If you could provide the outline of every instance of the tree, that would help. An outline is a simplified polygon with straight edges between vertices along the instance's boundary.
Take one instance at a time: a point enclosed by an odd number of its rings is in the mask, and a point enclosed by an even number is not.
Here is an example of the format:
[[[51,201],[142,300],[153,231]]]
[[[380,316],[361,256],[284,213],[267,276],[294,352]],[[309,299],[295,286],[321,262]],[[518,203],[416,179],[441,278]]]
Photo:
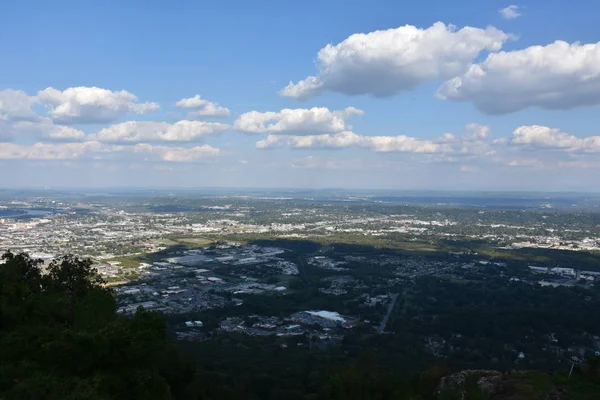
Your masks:
[[[102,279],[92,267],[92,261],[68,255],[50,263],[46,271],[42,272],[41,261],[31,259],[27,254],[15,254],[8,252],[3,257],[6,263],[0,266],[0,398],[5,399],[171,399],[174,393],[183,393],[193,377],[190,366],[176,356],[168,343],[164,321],[159,315],[140,308],[132,318],[116,314],[116,302],[111,291],[102,285]]]

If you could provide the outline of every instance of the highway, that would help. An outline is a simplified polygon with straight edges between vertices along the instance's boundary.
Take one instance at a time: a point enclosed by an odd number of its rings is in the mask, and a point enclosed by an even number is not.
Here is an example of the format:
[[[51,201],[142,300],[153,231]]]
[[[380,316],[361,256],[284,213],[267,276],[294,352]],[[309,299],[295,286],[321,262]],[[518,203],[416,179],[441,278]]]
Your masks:
[[[384,317],[381,322],[380,326],[377,329],[377,333],[382,334],[383,333],[385,329],[390,315],[393,310],[396,301],[398,297],[398,293],[392,295],[392,300],[389,305],[386,313]]]

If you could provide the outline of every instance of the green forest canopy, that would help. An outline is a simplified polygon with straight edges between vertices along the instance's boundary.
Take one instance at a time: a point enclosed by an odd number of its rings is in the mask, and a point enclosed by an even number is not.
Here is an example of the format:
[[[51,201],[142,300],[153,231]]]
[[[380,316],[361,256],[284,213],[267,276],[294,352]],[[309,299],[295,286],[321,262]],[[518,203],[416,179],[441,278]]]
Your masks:
[[[32,259],[27,255],[7,252],[2,257],[6,263],[0,265],[0,399],[227,399],[411,399],[415,400],[455,398],[453,393],[438,394],[436,390],[440,378],[449,372],[443,368],[433,367],[411,377],[395,376],[368,356],[357,363],[349,363],[343,368],[323,373],[326,369],[305,368],[301,365],[284,366],[270,376],[263,373],[268,367],[258,366],[241,374],[226,366],[218,371],[204,369],[201,354],[194,364],[182,357],[168,337],[164,320],[157,314],[139,309],[132,318],[117,314],[113,293],[106,287],[89,260],[68,255],[53,261],[43,271],[41,261]],[[562,376],[553,376],[543,373],[533,373],[507,379],[505,388],[512,397],[487,396],[477,386],[465,387],[467,398],[507,398],[540,399],[548,393],[568,387],[571,399],[595,399],[599,389],[600,368],[596,360],[592,360],[572,381],[565,381]]]

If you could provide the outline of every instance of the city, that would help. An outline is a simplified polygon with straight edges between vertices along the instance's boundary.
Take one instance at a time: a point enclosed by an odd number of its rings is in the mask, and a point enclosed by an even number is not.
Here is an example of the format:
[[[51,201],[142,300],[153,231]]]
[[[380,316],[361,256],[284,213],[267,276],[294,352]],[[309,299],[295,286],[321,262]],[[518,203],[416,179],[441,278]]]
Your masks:
[[[211,1],[23,0],[0,3],[0,400],[600,400],[600,61],[599,1],[521,0],[515,3],[475,0],[406,2],[394,0]]]
[[[255,337],[275,336],[281,349],[294,345],[324,348],[343,345],[344,338],[395,332],[404,318],[420,326],[422,352],[441,358],[473,351],[460,348],[467,334],[435,328],[428,333],[423,316],[439,308],[428,293],[434,278],[437,285],[470,287],[475,281],[507,292],[529,288],[531,295],[546,287],[589,291],[586,300],[591,308],[600,274],[598,249],[600,245],[600,225],[590,222],[590,210],[550,209],[547,198],[537,209],[473,208],[457,205],[448,206],[374,202],[367,198],[332,208],[329,198],[306,200],[300,197],[256,198],[245,196],[205,196],[149,197],[144,194],[85,197],[60,193],[43,197],[4,196],[1,204],[0,249],[26,253],[47,263],[55,258],[70,253],[93,260],[94,267],[117,296],[117,313],[133,315],[139,307],[166,315],[176,340],[203,342],[225,334],[242,334]],[[504,354],[508,363],[566,362],[575,355],[600,352],[600,332],[588,332],[582,337],[556,340],[557,331],[537,332],[537,339],[511,341],[501,335],[493,340],[506,340]],[[543,354],[530,354],[545,336],[554,339],[540,350]]]

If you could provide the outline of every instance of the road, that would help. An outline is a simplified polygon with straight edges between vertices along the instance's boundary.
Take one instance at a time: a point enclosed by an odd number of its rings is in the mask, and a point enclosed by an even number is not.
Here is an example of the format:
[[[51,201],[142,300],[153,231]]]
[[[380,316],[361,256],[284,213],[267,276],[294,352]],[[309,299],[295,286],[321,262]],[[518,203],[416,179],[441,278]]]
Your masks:
[[[381,322],[380,326],[377,329],[377,333],[382,334],[383,333],[386,327],[388,320],[395,305],[395,303],[398,297],[398,293],[392,295],[392,300],[389,305],[386,313],[384,317]]]

